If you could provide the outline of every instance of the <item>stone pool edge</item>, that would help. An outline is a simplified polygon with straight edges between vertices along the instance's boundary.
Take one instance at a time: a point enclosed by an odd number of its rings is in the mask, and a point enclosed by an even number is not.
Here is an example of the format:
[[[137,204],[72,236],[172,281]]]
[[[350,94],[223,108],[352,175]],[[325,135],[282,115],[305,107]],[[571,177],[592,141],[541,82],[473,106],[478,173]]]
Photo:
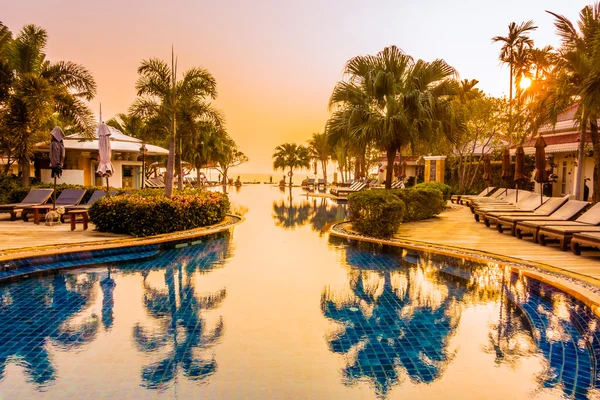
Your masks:
[[[185,231],[181,231],[140,238],[133,237],[102,241],[92,241],[67,244],[10,249],[0,253],[0,279],[0,283],[20,277],[25,277],[33,274],[47,273],[66,268],[76,268],[78,265],[62,266],[46,268],[42,267],[20,271],[14,265],[41,265],[70,260],[76,260],[93,259],[95,254],[103,252],[116,252],[129,250],[140,253],[139,260],[148,258],[147,254],[141,254],[145,250],[157,250],[166,245],[171,244],[177,247],[198,238],[230,230],[244,221],[244,217],[236,215],[227,215],[226,219],[217,224]],[[12,272],[9,276],[1,276],[8,270]],[[135,260],[136,256],[129,259]]]
[[[578,299],[588,306],[600,318],[600,280],[581,274],[576,273],[545,264],[502,255],[494,253],[453,246],[444,245],[407,239],[383,239],[361,234],[346,228],[352,224],[347,220],[334,222],[324,229],[332,236],[345,239],[374,243],[433,253],[446,256],[465,258],[471,261],[502,264],[511,268],[511,272],[515,272],[543,282],[555,287]]]

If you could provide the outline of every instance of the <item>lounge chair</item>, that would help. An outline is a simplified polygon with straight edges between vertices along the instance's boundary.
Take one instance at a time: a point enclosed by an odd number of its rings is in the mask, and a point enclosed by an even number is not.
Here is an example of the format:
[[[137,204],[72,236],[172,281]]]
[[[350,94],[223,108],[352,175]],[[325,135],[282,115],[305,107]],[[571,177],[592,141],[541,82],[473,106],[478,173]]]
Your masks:
[[[326,182],[325,179],[318,179],[317,182],[317,186],[320,187],[324,187],[326,186]]]
[[[505,204],[514,203],[516,200],[516,189],[498,189],[492,196],[488,197],[477,198],[467,199],[466,203],[473,211],[474,207],[479,206],[485,204]]]
[[[404,188],[404,182],[402,180],[398,180],[398,181],[393,182],[391,186],[392,189],[397,189]]]
[[[307,178],[304,182],[303,180],[302,186],[303,188],[307,188],[314,187],[315,185],[315,179],[313,178]]]
[[[89,209],[94,202],[103,197],[106,196],[106,191],[102,190],[96,190],[91,196],[85,204],[79,204],[67,206],[64,206],[65,210],[84,209]],[[111,196],[115,194],[115,192],[111,192]]]
[[[474,215],[475,221],[479,222],[482,218],[488,227],[489,225],[487,222],[486,214],[490,213],[505,212],[510,212],[514,213],[521,212],[532,212],[540,207],[540,198],[537,194],[530,192],[526,192],[523,195],[519,195],[519,200],[514,204],[494,204],[482,205],[478,208],[474,208]],[[549,199],[544,197],[543,202],[547,201]]]
[[[56,200],[55,205],[58,207],[66,207],[76,205],[80,203],[86,192],[86,189],[64,189]],[[27,214],[31,212],[34,212],[34,223],[39,224],[40,220],[39,219],[41,214],[44,214],[52,208],[54,204],[46,204],[24,207],[21,216],[22,220],[28,222]]]
[[[145,187],[150,188],[164,188],[165,186],[164,180],[162,176],[156,176],[158,177],[153,177],[145,180],[144,185],[145,183]]]
[[[352,193],[358,192],[367,188],[368,187],[366,183],[360,183],[359,181],[358,185],[353,188],[341,189],[340,188],[337,192],[337,196],[339,197],[343,196],[347,196]]]
[[[596,225],[600,224],[600,203],[597,203],[576,219],[574,220],[554,221],[548,219],[521,221],[516,224],[515,234],[520,240],[525,235],[532,234],[534,242],[538,243],[538,234],[540,229],[545,226],[578,226],[583,223],[583,224]],[[575,201],[570,201],[550,217],[551,218],[571,204],[575,204]],[[584,207],[588,205],[588,203],[583,201],[579,201],[576,203],[584,203]]]
[[[461,204],[463,204],[463,201],[471,198],[480,197],[487,197],[491,195],[497,187],[489,187],[485,189],[480,193],[476,195],[452,195],[451,199],[450,199],[452,203]]]
[[[346,190],[353,189],[357,187],[362,183],[359,181],[355,181],[351,186],[347,187],[334,187],[330,188],[330,194],[338,196],[337,195],[338,191],[341,190]]]
[[[576,221],[571,221],[572,225],[547,225],[540,228],[538,234],[538,241],[541,245],[545,246],[549,240],[552,241],[558,241],[560,246],[561,250],[566,250],[574,234],[579,233],[587,233],[600,232],[600,206],[596,207],[598,204],[585,213],[586,218],[583,220],[586,222]]]
[[[600,232],[585,232],[583,233],[574,233],[570,243],[570,247],[572,252],[576,255],[581,255],[581,247],[590,247],[600,249]]]
[[[31,189],[24,199],[19,203],[6,204],[0,205],[0,213],[9,213],[11,216],[11,221],[16,221],[16,213],[23,210],[24,208],[39,205],[46,203],[53,193],[53,189]]]
[[[511,229],[511,233],[515,236],[516,223],[521,221],[530,220],[540,220],[550,216],[562,207],[568,200],[568,195],[561,198],[551,198],[534,211],[530,213],[500,212],[488,213],[486,215],[487,221],[486,226],[495,225],[498,232],[503,233],[505,227]]]

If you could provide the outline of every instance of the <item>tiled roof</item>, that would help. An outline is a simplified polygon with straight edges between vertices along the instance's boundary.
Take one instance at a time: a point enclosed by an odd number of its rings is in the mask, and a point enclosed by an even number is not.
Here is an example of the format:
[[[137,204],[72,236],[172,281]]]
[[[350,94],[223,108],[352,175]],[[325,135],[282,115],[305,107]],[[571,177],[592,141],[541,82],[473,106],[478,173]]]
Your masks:
[[[545,141],[547,145],[551,145],[573,143],[579,143],[579,139],[580,135],[579,133],[571,133],[573,134],[555,135],[543,135]],[[522,147],[534,147],[537,138],[532,138],[524,143]],[[586,137],[586,142],[592,142],[589,133]]]

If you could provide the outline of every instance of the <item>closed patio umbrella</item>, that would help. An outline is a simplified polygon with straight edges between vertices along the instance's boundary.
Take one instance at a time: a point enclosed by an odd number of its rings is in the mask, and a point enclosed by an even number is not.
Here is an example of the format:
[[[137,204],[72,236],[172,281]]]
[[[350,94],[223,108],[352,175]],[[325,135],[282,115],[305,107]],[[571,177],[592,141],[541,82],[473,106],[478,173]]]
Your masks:
[[[510,180],[511,175],[510,168],[510,158],[511,158],[509,149],[505,148],[503,152],[502,163],[502,173],[501,178],[506,181]],[[508,189],[508,185],[507,183],[506,192]]]
[[[99,155],[100,161],[98,166],[97,171],[101,176],[106,178],[107,190],[107,195],[109,195],[109,177],[111,177],[114,171],[111,161],[112,154],[110,142],[110,137],[111,133],[108,127],[105,123],[99,123],[97,135],[98,139]]]
[[[545,157],[545,148],[547,145],[543,137],[544,136],[539,135],[534,146],[536,150],[535,151],[535,164],[536,172],[534,178],[535,181],[541,184],[540,189],[540,194],[541,204],[543,201],[543,184],[547,182],[548,177],[545,170],[546,162]]]
[[[518,182],[522,181],[527,179],[524,173],[524,163],[525,153],[523,147],[519,146],[516,151],[515,168],[515,172],[514,179],[517,192],[516,193],[516,201],[518,201]]]
[[[485,154],[483,158],[483,175],[482,177],[484,181],[489,181],[491,178],[491,162],[489,154]],[[489,193],[489,184],[488,186],[488,195]]]
[[[56,126],[51,132],[50,155],[50,159],[51,175],[54,180],[53,203],[53,211],[56,207],[56,188],[57,178],[62,176],[62,170],[65,158],[65,149],[63,141],[65,137],[64,133],[60,127]]]

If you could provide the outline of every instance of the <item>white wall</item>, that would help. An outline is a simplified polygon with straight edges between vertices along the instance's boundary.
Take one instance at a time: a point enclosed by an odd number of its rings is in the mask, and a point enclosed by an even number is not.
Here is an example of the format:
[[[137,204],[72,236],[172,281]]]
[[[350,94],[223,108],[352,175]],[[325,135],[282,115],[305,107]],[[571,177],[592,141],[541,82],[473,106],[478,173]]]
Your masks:
[[[67,184],[84,185],[84,171],[82,170],[64,169],[61,177],[57,179],[57,184]],[[41,181],[44,183],[52,183],[55,181],[51,176],[51,169],[41,169]]]

